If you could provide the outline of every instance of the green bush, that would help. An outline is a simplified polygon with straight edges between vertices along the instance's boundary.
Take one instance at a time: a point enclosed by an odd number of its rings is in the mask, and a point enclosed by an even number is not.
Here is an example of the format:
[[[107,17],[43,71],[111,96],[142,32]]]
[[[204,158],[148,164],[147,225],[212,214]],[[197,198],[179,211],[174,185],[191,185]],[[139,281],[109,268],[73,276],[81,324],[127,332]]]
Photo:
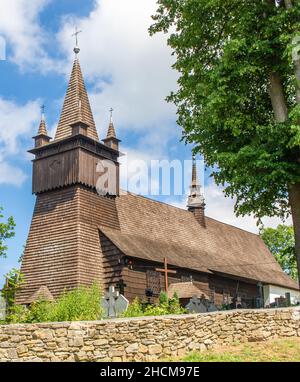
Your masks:
[[[28,308],[16,305],[12,308],[7,320],[10,323],[24,322],[26,323],[49,322],[95,320],[103,318],[103,311],[101,307],[101,292],[97,284],[94,284],[90,287],[80,287],[71,291],[62,293],[64,294],[54,302],[38,301],[34,303]]]
[[[103,312],[101,306],[101,292],[97,284],[94,284],[90,287],[80,287],[62,295],[57,301],[53,310],[53,314],[52,321],[71,321],[94,320],[100,319],[103,315]],[[45,312],[47,316],[47,308]]]
[[[12,323],[10,324],[19,323],[24,323],[28,322],[29,310],[25,307],[21,305],[14,305],[10,307],[9,310],[8,314],[6,318],[6,323]]]
[[[130,305],[129,303],[128,309],[123,313],[122,317],[136,317],[143,316],[143,307],[141,302],[139,298],[137,296]]]
[[[174,295],[170,300],[165,292],[161,292],[159,298],[158,304],[154,305],[155,304],[143,304],[137,297],[133,301],[129,306],[127,310],[123,315],[123,317],[130,317],[151,316],[155,316],[173,314],[185,314],[187,309],[182,308],[180,305],[179,299],[176,293]]]

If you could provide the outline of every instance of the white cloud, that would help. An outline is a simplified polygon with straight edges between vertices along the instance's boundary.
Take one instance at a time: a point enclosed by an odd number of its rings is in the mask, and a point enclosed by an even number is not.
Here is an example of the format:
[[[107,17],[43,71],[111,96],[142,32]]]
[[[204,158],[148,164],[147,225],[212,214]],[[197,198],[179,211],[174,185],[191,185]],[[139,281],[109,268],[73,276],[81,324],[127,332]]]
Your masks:
[[[163,100],[176,87],[177,73],[170,68],[174,60],[166,43],[166,37],[162,35],[149,36],[148,29],[152,22],[151,15],[155,13],[156,7],[156,0],[96,0],[94,9],[89,16],[81,19],[75,19],[67,18],[58,38],[71,61],[73,56],[70,46],[75,23],[83,32],[80,36],[80,59],[83,71],[86,77],[93,81],[94,89],[90,96],[97,124],[101,129],[101,137],[106,131],[108,119],[108,110],[111,106],[115,109],[114,118],[118,129],[122,128],[140,130],[151,128],[150,132],[159,132],[160,138],[153,134],[153,139],[160,140],[162,135],[173,135],[173,129],[169,126],[176,120],[174,107]]]
[[[59,66],[57,62],[55,66],[53,60],[49,59],[47,52],[44,48],[47,42],[46,33],[40,25],[38,18],[40,13],[51,0],[1,0],[0,9],[0,34],[6,41],[6,46],[11,50],[11,54],[7,58],[19,66],[23,70],[38,70],[45,73],[49,70],[57,70]]]
[[[28,140],[37,132],[37,117],[39,114],[39,101],[29,102],[24,105],[20,105],[14,102],[5,100],[0,97],[0,183],[7,183],[19,186],[22,184],[26,177],[22,170],[9,163],[12,159],[17,160],[23,159],[25,155],[25,151],[22,144],[24,139]]]
[[[5,162],[0,162],[0,184],[8,184],[13,185],[18,187],[21,186],[26,179],[27,177],[26,175],[21,169],[11,165]]]

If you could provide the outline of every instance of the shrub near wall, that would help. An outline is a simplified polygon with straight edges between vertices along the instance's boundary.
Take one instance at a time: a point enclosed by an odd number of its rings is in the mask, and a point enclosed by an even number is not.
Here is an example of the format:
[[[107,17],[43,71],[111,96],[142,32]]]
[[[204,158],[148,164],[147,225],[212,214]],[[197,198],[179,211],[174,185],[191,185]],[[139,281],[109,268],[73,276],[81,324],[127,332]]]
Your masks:
[[[174,316],[144,317],[100,321],[35,324],[24,324],[4,325],[0,326],[0,361],[101,361],[105,360],[118,361],[146,361],[173,356],[181,356],[193,350],[204,350],[215,345],[229,344],[233,342],[262,341],[267,339],[283,337],[300,336],[300,308],[284,308],[283,309],[257,310],[241,310]]]

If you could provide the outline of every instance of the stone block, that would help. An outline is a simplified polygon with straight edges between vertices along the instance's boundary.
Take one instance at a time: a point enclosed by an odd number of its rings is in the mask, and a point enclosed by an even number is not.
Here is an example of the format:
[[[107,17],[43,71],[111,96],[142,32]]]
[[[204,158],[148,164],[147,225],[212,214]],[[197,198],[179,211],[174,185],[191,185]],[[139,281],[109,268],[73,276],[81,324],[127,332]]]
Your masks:
[[[160,344],[157,344],[153,345],[149,345],[148,350],[149,354],[152,355],[157,354],[161,354],[162,352],[162,346]]]
[[[137,343],[133,343],[126,347],[125,351],[127,352],[125,353],[134,353],[138,352],[139,348],[139,344]]]

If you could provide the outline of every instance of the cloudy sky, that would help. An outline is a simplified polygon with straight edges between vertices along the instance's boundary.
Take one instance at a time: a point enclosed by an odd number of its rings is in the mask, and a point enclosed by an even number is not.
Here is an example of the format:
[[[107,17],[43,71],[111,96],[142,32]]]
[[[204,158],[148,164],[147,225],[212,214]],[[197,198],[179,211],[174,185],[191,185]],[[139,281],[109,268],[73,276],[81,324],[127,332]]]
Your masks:
[[[174,59],[163,35],[149,37],[148,31],[156,6],[156,0],[1,0],[0,27],[0,202],[6,216],[13,215],[17,223],[15,239],[9,242],[8,258],[0,261],[0,277],[14,266],[18,266],[17,260],[21,253],[27,237],[35,199],[31,192],[31,157],[26,151],[34,146],[31,137],[37,132],[40,116],[40,105],[45,104],[48,129],[53,136],[56,127],[73,61],[74,31],[76,25],[81,31],[80,38],[80,60],[99,134],[103,138],[107,128],[110,107],[114,108],[114,120],[118,135],[122,140],[122,151],[127,153],[129,163],[134,160],[190,160],[191,147],[180,142],[181,130],[176,124],[176,109],[164,100],[171,90],[176,90],[177,74],[171,68]],[[200,177],[204,186],[207,215],[257,233],[256,221],[251,217],[235,218],[233,211],[234,200],[224,199],[222,191],[209,179],[209,171]],[[182,195],[151,196],[185,209],[186,196],[182,191]],[[278,220],[266,219],[264,224],[276,227]],[[127,186],[123,173],[123,188]],[[6,59],[2,56],[6,45]]]

